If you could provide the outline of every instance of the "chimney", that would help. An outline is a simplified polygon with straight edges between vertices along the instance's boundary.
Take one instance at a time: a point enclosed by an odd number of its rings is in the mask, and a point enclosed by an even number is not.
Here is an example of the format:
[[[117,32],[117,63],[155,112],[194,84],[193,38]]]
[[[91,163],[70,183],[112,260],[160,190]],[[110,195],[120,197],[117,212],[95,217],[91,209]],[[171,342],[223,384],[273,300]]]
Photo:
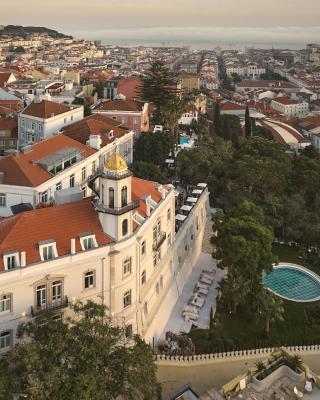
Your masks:
[[[26,267],[26,253],[24,250],[22,253],[21,251],[20,258],[20,266],[22,267]]]
[[[71,238],[71,255],[76,254],[76,245],[74,237],[72,240]]]
[[[89,147],[93,148],[94,149],[100,150],[102,142],[100,135],[90,135],[89,138]]]

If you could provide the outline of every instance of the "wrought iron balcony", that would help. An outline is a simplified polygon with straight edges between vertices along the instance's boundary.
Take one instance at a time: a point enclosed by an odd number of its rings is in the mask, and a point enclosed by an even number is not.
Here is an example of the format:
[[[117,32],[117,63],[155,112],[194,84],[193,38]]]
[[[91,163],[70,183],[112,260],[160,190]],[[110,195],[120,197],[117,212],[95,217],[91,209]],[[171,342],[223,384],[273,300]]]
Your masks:
[[[42,306],[36,305],[35,307],[31,306],[31,316],[34,317],[38,315],[40,313],[44,311],[52,311],[68,307],[69,302],[67,296],[65,296],[58,300],[52,301],[52,302],[41,305]]]
[[[166,238],[166,234],[165,232],[161,232],[156,242],[156,243],[153,244],[153,251],[157,251],[162,245],[164,242]]]
[[[117,215],[121,215],[125,213],[135,209],[139,207],[139,205],[138,201],[133,201],[122,207],[109,207],[103,204],[102,203],[99,199],[94,199],[93,201],[93,205],[94,205],[97,211],[103,212],[108,214]]]

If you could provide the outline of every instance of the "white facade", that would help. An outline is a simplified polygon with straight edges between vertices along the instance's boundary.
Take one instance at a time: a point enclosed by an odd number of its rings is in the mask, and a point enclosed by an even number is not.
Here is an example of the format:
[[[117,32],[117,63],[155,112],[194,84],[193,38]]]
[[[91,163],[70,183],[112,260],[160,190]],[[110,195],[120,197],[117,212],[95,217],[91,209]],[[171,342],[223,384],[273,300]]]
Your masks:
[[[51,204],[54,200],[54,195],[57,190],[67,189],[78,186],[83,192],[84,197],[90,196],[92,192],[88,185],[88,178],[98,169],[102,167],[106,159],[116,151],[123,155],[127,162],[131,164],[133,160],[133,141],[134,133],[132,131],[117,139],[110,144],[101,148],[96,152],[88,157],[79,161],[58,173],[40,185],[35,187],[29,186],[23,186],[7,185],[0,182],[0,217],[6,217],[12,215],[11,206],[23,203],[30,203],[34,208],[40,203],[46,203]]]
[[[278,111],[283,114],[288,118],[293,117],[304,117],[308,114],[309,110],[309,105],[307,102],[303,102],[299,103],[294,101],[290,102],[290,101],[283,103],[280,97],[279,101],[277,101],[277,99],[272,100],[271,105],[272,108]]]
[[[178,122],[178,124],[185,125],[191,125],[192,121],[198,121],[198,111],[193,111],[189,110],[191,111],[187,111],[182,114]]]
[[[21,146],[40,141],[46,139],[50,137],[55,133],[59,132],[61,128],[72,123],[80,120],[84,118],[84,110],[83,105],[79,107],[74,107],[69,111],[61,114],[55,115],[49,118],[43,118],[31,116],[23,113],[23,111],[19,114],[18,119],[18,132],[19,142]]]
[[[176,284],[176,277],[186,264],[193,266],[201,250],[202,237],[207,215],[208,197],[208,189],[204,190],[182,227],[175,234],[175,190],[171,187],[163,188],[160,184],[157,190],[162,195],[159,203],[145,199],[150,211],[145,218],[138,217],[139,210],[130,210],[114,218],[139,220],[138,226],[133,232],[129,231],[124,237],[120,236],[109,244],[97,247],[94,235],[93,240],[94,246],[89,250],[75,250],[77,241],[85,240],[81,237],[70,239],[70,254],[62,255],[56,254],[51,260],[28,264],[28,252],[20,251],[17,255],[19,262],[17,267],[0,273],[0,299],[5,305],[0,310],[0,334],[9,336],[7,344],[0,351],[7,351],[16,341],[16,330],[19,323],[28,321],[42,308],[50,308],[62,316],[66,311],[67,302],[94,300],[107,306],[111,316],[121,325],[126,324],[129,333],[136,332],[145,337],[152,321],[158,321],[159,316],[157,312],[170,288]],[[100,195],[100,202],[107,194],[110,183],[119,189],[124,185],[129,186],[131,177],[125,174],[123,179],[112,180],[108,175],[101,180],[105,183],[104,194]],[[108,234],[113,221],[100,219],[103,230]],[[97,213],[108,213],[107,208],[98,208]],[[180,276],[179,284],[182,285],[187,277]],[[119,206],[120,199],[116,195],[115,206]],[[46,245],[39,243],[39,250]],[[163,321],[159,318],[159,325],[163,326]],[[171,310],[167,309],[168,316]]]

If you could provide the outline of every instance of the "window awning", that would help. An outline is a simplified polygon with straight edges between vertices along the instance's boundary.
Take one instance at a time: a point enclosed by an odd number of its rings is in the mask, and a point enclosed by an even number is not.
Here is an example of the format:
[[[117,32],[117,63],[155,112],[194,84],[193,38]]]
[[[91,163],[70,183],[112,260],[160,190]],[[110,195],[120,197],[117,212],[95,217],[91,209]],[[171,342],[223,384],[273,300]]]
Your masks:
[[[187,217],[185,215],[177,214],[175,218],[177,221],[184,221]]]
[[[180,210],[186,211],[190,212],[192,210],[192,206],[184,205],[183,205]]]
[[[198,199],[193,197],[188,197],[186,201],[192,203],[196,203]]]

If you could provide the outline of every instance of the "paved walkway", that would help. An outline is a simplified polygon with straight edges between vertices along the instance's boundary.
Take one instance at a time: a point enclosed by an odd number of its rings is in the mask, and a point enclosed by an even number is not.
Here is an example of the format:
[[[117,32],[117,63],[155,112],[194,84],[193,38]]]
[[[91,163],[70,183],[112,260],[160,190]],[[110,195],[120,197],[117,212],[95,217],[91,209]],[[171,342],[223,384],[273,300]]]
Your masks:
[[[196,264],[193,269],[174,307],[173,308],[168,321],[164,328],[162,335],[164,338],[165,332],[170,331],[176,333],[184,332],[189,333],[192,323],[185,321],[182,317],[183,308],[187,305],[190,298],[193,294],[193,291],[200,274],[204,268],[215,266],[215,272],[214,281],[209,288],[209,292],[207,296],[203,296],[206,300],[204,306],[200,309],[198,322],[198,326],[203,329],[208,328],[209,324],[211,306],[215,309],[216,305],[217,287],[219,282],[224,275],[224,271],[217,269],[215,263],[210,254],[201,253]]]

